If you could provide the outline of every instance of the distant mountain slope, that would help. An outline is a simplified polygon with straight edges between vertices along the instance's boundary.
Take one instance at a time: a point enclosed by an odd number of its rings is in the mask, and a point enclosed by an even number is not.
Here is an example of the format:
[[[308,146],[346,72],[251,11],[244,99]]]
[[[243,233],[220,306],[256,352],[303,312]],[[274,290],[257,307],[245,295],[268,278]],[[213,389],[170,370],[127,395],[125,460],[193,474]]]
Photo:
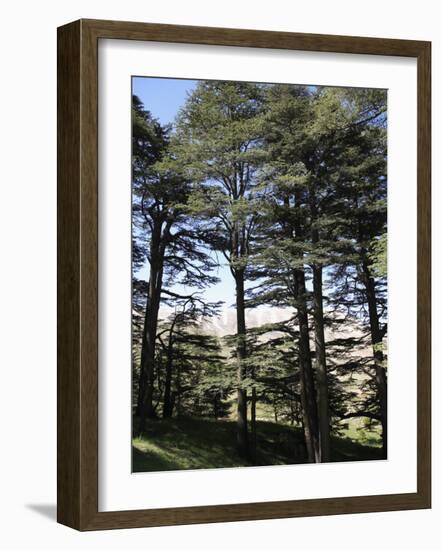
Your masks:
[[[289,308],[273,307],[264,306],[251,309],[246,309],[246,325],[248,329],[257,327],[266,324],[280,323],[288,320],[294,315],[294,311]],[[326,313],[325,317],[330,320],[332,319],[336,321],[331,328],[326,327],[326,340],[329,341],[339,338],[362,338],[364,334],[363,326],[355,319],[351,320],[346,320],[342,314],[332,313]],[[221,310],[220,316],[209,319],[202,320],[201,329],[205,332],[220,337],[236,334],[236,310],[232,307],[226,307]],[[173,310],[168,308],[162,308],[160,311],[160,318],[165,319],[171,314]]]

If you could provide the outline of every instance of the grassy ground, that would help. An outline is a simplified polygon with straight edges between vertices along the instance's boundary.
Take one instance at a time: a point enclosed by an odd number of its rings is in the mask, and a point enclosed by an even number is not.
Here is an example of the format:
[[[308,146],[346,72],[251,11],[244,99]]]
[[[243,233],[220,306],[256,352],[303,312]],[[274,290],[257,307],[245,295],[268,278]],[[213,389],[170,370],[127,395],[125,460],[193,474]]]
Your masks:
[[[147,426],[146,435],[133,439],[133,472],[245,466],[248,465],[237,454],[235,447],[235,422],[231,420],[219,420],[188,418],[151,421]],[[257,465],[268,465],[305,463],[305,450],[301,431],[297,428],[266,421],[257,421]],[[380,449],[374,446],[360,444],[349,438],[332,438],[332,461],[365,460],[381,459]]]
[[[341,423],[343,436],[365,446],[376,447],[381,447],[381,427],[379,423],[373,423],[372,429],[368,429],[365,423],[367,421],[363,418],[353,418],[349,420]]]

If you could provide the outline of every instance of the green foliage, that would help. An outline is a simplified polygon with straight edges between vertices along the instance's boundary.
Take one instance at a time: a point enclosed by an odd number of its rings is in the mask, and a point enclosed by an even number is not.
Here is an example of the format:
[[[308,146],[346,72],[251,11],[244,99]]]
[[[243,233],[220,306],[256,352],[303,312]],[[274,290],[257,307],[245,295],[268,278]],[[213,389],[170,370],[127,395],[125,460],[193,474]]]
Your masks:
[[[255,84],[236,82],[201,81],[178,114],[176,131],[172,145],[173,153],[181,170],[193,183],[192,193],[188,203],[188,214],[202,221],[200,229],[208,245],[225,256],[233,272],[244,270],[247,266],[257,209],[257,199],[259,192],[257,175],[266,158],[265,150],[261,146],[263,127],[263,87]]]
[[[387,235],[386,233],[381,236],[373,240],[370,249],[369,256],[373,270],[376,276],[381,277],[387,277]]]
[[[236,466],[245,462],[235,454],[233,424],[228,421],[237,390],[245,390],[249,409],[270,411],[276,423],[259,421],[251,429],[257,431],[257,464],[295,463],[307,460],[300,429],[304,421],[301,316],[304,306],[307,318],[307,348],[303,360],[312,361],[315,391],[319,388],[317,342],[312,335],[321,321],[326,335],[326,381],[334,460],[378,458],[379,451],[341,437],[346,433],[370,446],[379,444],[381,410],[377,367],[386,367],[386,351],[382,339],[386,331],[386,292],[387,256],[386,91],[380,90],[346,89],[234,82],[200,81],[178,114],[174,128],[163,128],[134,97],[133,126],[134,272],[146,261],[152,262],[154,236],[159,233],[158,250],[162,251],[161,303],[170,313],[159,320],[155,335],[154,407],[159,418],[167,408],[172,419],[150,423],[146,437],[134,441],[135,470]],[[289,312],[285,321],[245,329],[221,339],[205,330],[205,320],[217,315],[220,304],[205,304],[202,291],[217,281],[213,271],[224,262],[235,279],[237,296],[245,297],[244,308],[279,307]],[[134,278],[133,353],[135,365],[139,362],[144,313],[150,306],[145,283]],[[186,296],[171,292],[172,285],[183,285],[191,291]],[[319,303],[312,280],[320,269]]]

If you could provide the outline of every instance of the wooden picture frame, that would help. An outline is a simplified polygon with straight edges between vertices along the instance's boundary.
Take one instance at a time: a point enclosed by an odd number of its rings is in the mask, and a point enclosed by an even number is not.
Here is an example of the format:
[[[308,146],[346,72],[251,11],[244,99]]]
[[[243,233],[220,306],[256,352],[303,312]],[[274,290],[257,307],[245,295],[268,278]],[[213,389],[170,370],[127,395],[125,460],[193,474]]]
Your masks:
[[[430,146],[431,135],[430,84],[431,46],[430,42],[216,28],[92,20],[80,20],[58,28],[58,461],[58,522],[82,531],[92,530],[308,516],[429,508],[431,504],[430,339]],[[98,179],[98,43],[99,39],[115,39],[308,51],[412,57],[417,59],[418,75],[418,193],[417,197],[418,229],[417,255],[418,259],[417,350],[417,493],[411,493],[222,505],[107,512],[98,512]]]

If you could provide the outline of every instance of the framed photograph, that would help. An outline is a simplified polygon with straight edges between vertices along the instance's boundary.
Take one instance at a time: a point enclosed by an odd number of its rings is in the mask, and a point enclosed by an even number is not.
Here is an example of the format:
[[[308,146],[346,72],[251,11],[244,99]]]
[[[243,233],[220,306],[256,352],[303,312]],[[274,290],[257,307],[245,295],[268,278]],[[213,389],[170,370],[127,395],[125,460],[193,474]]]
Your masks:
[[[430,307],[430,42],[90,20],[80,20],[58,28],[58,522],[80,530],[91,530],[429,508],[431,504]]]

